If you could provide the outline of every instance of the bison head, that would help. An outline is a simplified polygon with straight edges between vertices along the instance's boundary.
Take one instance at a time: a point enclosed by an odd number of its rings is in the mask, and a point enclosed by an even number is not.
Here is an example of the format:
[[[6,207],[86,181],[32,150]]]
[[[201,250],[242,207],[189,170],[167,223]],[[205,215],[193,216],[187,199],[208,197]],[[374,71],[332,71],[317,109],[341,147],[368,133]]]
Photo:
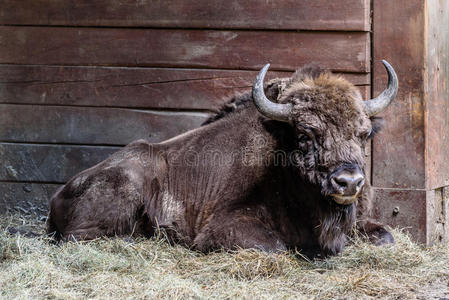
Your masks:
[[[294,127],[296,134],[296,149],[294,153],[295,163],[302,177],[312,183],[320,186],[323,195],[342,205],[352,204],[360,193],[366,181],[364,148],[367,142],[381,127],[382,119],[373,117],[385,109],[395,97],[398,89],[398,81],[394,70],[388,62],[383,61],[389,76],[388,87],[376,98],[364,102],[359,91],[354,85],[341,77],[327,72],[322,72],[312,68],[298,71],[290,78],[275,81],[278,92],[276,96],[277,103],[270,101],[264,93],[263,82],[269,63],[260,72],[253,87],[253,100],[260,113],[271,119],[287,122]]]

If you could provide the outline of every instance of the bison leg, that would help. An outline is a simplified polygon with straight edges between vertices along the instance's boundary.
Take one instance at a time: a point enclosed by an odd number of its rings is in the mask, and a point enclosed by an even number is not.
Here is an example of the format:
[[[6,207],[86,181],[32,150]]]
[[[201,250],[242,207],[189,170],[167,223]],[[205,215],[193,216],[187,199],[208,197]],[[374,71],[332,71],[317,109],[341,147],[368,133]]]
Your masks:
[[[131,167],[126,168],[121,166],[93,169],[86,173],[81,173],[75,177],[55,194],[51,200],[47,231],[50,234],[54,234],[56,238],[83,240],[87,240],[105,236],[120,236],[141,233],[141,228],[143,216],[143,203],[142,203],[140,178],[130,163]]]
[[[365,239],[375,245],[391,244],[394,243],[394,239],[390,232],[388,232],[382,224],[370,219],[358,223],[357,229],[361,232]]]
[[[98,227],[94,225],[93,226],[83,229],[79,229],[68,231],[65,232],[62,238],[63,241],[73,241],[88,240],[92,240],[102,236],[106,236],[106,232]]]
[[[226,216],[206,226],[197,236],[194,241],[194,246],[199,250],[205,252],[221,249],[257,249],[268,252],[279,252],[286,251],[287,247],[281,239],[278,233],[268,228],[262,221],[255,217],[247,216]]]
[[[378,245],[394,243],[394,238],[385,228],[381,223],[377,222],[370,218],[372,208],[373,190],[368,182],[364,187],[362,196],[359,200],[357,204],[357,229],[362,235],[366,240],[376,245]]]
[[[62,194],[57,194],[52,200],[47,232],[50,234],[54,233],[57,239],[70,240],[89,240],[104,236],[120,236],[134,234],[139,234],[142,232],[141,223],[142,215],[139,208],[138,197],[131,198],[119,197],[102,189],[103,194],[99,197],[97,192],[94,196],[86,195],[81,198],[64,198]]]

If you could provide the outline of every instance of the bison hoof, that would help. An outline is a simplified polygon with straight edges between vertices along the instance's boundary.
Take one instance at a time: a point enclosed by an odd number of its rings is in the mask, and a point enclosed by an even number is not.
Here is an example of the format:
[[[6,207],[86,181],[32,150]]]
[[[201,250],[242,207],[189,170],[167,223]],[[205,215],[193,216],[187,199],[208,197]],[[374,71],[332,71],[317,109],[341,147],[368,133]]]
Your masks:
[[[377,246],[383,245],[386,244],[394,244],[394,238],[390,232],[383,228],[377,228],[377,229],[369,233],[369,239],[371,243]]]

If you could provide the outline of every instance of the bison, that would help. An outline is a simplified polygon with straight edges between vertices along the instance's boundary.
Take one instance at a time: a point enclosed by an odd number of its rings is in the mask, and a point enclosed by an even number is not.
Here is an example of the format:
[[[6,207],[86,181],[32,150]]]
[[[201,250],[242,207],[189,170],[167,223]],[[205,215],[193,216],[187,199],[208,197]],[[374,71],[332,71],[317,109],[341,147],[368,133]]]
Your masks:
[[[210,118],[200,127],[160,143],[150,143],[145,140],[135,141],[97,165],[78,174],[58,190],[51,200],[47,228],[56,238],[83,240],[106,236],[151,235],[163,229],[170,240],[204,252],[220,249],[255,248],[270,252],[294,249],[309,257],[333,255],[340,252],[355,225],[373,242],[379,244],[393,242],[391,234],[380,224],[369,219],[372,193],[365,174],[365,145],[381,127],[383,120],[374,116],[384,110],[396,96],[398,85],[397,77],[392,67],[383,60],[389,77],[388,87],[375,99],[364,101],[356,87],[343,78],[314,66],[307,66],[295,72],[291,78],[273,79],[264,87],[263,81],[269,65],[262,69],[256,79],[252,91],[233,98],[216,114]]]

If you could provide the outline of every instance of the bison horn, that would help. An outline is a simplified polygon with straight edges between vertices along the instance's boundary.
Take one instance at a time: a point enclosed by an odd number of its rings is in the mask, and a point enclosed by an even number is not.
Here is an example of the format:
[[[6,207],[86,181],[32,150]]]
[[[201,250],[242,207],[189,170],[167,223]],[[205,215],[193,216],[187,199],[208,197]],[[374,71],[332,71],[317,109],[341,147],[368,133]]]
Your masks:
[[[266,64],[261,70],[257,76],[256,80],[253,86],[252,93],[254,103],[259,112],[263,115],[271,119],[277,120],[279,121],[288,122],[291,114],[292,108],[292,104],[280,104],[271,102],[265,95],[264,90],[263,84],[264,78],[268,69],[271,64]]]
[[[373,99],[364,102],[366,108],[366,112],[369,116],[373,116],[381,112],[388,107],[391,102],[396,96],[398,89],[398,79],[396,74],[392,66],[386,61],[382,59],[382,62],[387,70],[388,76],[388,87],[377,97]]]

